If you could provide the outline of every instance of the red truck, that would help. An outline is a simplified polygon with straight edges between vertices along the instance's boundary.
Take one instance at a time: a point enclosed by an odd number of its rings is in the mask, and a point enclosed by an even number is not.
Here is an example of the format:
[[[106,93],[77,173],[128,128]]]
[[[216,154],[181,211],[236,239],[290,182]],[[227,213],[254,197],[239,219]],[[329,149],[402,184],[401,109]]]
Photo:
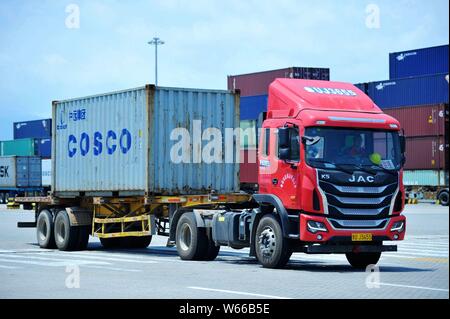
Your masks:
[[[95,196],[83,191],[70,196],[59,197],[57,192],[46,198],[18,198],[27,208],[36,203],[36,223],[21,223],[19,227],[37,227],[38,243],[44,248],[57,247],[62,250],[85,249],[89,235],[98,236],[105,247],[147,247],[153,234],[168,235],[168,246],[176,245],[180,258],[188,260],[214,260],[218,254],[221,245],[238,249],[249,247],[251,256],[255,256],[265,268],[279,268],[285,265],[294,251],[312,254],[345,254],[350,264],[356,268],[364,268],[379,261],[382,251],[397,251],[397,246],[382,242],[404,240],[407,219],[403,215],[405,194],[402,182],[402,168],[405,162],[405,140],[398,121],[382,112],[362,91],[349,83],[290,79],[276,79],[269,87],[268,110],[260,132],[258,151],[258,171],[259,192],[254,194],[237,193],[221,194],[150,194],[122,196],[120,192]],[[109,233],[107,225],[116,225],[115,230]]]

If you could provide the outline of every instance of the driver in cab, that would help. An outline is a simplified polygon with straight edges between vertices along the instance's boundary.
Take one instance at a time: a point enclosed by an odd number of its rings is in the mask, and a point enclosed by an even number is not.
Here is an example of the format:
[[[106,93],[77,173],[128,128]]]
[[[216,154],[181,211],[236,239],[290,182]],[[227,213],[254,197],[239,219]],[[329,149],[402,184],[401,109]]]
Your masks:
[[[343,154],[352,157],[362,157],[367,156],[367,154],[366,150],[363,145],[363,140],[361,136],[362,135],[354,135],[352,139],[353,141],[351,146],[344,149]]]

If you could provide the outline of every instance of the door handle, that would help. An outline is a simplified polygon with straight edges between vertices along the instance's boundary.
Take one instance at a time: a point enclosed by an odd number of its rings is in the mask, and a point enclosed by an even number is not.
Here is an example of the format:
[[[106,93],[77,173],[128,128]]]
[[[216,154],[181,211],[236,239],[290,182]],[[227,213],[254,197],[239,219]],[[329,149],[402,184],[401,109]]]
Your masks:
[[[278,179],[274,178],[276,179],[272,179],[272,183],[273,185],[277,185],[278,183]]]

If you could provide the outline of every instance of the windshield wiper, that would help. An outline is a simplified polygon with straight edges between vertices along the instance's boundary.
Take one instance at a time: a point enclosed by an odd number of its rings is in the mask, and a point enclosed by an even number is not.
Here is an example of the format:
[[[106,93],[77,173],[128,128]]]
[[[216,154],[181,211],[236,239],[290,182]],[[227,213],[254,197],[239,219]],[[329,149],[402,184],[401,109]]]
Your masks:
[[[333,165],[336,168],[351,175],[352,173],[353,175],[353,171],[347,169],[343,167],[339,164],[337,164],[327,161],[324,160],[310,159],[310,161],[317,162],[317,163]]]
[[[368,173],[372,175],[377,175],[377,172],[376,172],[372,170],[370,170],[361,165],[355,165],[356,169],[357,167],[358,169]]]
[[[378,165],[371,165],[373,166],[377,166],[375,167],[380,168],[384,171],[390,174],[395,176],[396,174],[397,176],[397,171],[390,170],[385,168],[385,167]]]

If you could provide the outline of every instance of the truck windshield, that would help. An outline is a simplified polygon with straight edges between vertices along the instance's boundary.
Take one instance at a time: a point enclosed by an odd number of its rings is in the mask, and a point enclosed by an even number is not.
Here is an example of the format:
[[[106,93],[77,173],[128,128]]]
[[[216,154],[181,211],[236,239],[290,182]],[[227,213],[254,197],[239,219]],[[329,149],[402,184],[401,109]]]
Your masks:
[[[340,167],[352,168],[365,167],[373,169],[386,170],[398,170],[401,166],[401,158],[399,137],[398,132],[366,129],[348,129],[325,127],[310,127],[305,130],[305,135],[309,137],[317,137],[318,142],[311,145],[306,145],[306,160],[309,166],[320,168],[335,168],[340,169]]]

